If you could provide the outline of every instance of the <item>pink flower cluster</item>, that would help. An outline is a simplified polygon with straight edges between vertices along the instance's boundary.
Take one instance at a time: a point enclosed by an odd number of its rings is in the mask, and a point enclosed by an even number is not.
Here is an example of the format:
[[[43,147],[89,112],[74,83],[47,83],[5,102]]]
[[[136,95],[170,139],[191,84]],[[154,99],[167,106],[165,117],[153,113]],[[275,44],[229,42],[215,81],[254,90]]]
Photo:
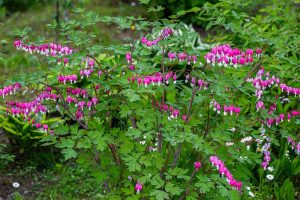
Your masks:
[[[36,125],[34,126],[38,129],[43,128],[44,131],[48,131],[49,130],[49,126],[46,124],[37,123],[32,125]]]
[[[158,102],[153,102],[153,105],[157,108],[162,112],[164,112],[168,114],[170,118],[176,118],[180,115],[180,111],[178,109],[174,109],[173,106],[170,105],[170,106],[166,104],[160,104],[160,106]]]
[[[131,52],[127,52],[125,57],[126,57],[127,62],[130,63],[132,62],[132,57]]]
[[[130,82],[134,83],[136,79],[139,87],[140,86],[143,84],[147,87],[148,86],[151,84],[154,85],[162,85],[164,80],[166,84],[169,84],[170,79],[173,79],[173,82],[176,83],[177,78],[176,74],[177,73],[169,72],[164,76],[160,73],[158,72],[152,75],[149,75],[141,77],[136,76],[136,77],[134,76],[130,78],[128,78],[128,82],[132,81]]]
[[[203,80],[199,79],[198,78],[198,82],[195,77],[191,77],[189,76],[191,75],[187,74],[185,79],[185,83],[188,83],[190,80],[191,84],[192,87],[196,85],[197,83],[198,85],[198,90],[205,89],[203,90],[207,89],[208,85],[208,83]]]
[[[291,146],[292,150],[294,150],[296,154],[300,155],[300,143],[299,141],[296,146],[296,142],[290,137],[288,137],[288,142]]]
[[[271,143],[267,142],[269,143],[265,143],[262,148],[263,149],[264,159],[264,160],[261,164],[261,165],[265,171],[269,165],[269,164],[271,160],[269,148],[270,150],[270,147]]]
[[[280,84],[280,88],[282,92],[285,91],[288,95],[293,94],[296,96],[297,95],[299,95],[300,98],[300,88],[296,88],[290,87],[285,84]]]
[[[82,80],[83,79],[85,75],[88,79],[89,77],[93,72],[94,70],[91,68],[87,69],[80,70],[80,75]]]
[[[74,83],[74,85],[77,81],[77,75],[75,74],[71,74],[73,75],[64,75],[66,76],[62,75],[60,75],[58,76],[58,80],[61,84],[62,83],[66,84],[68,81],[72,84]]]
[[[84,116],[84,115],[83,111],[85,107],[89,110],[91,110],[92,106],[97,106],[95,105],[99,102],[98,101],[97,97],[93,97],[88,101],[80,101],[76,98],[69,95],[68,95],[65,100],[66,103],[70,105],[70,104],[74,103],[77,108],[75,115],[78,120],[82,120]],[[57,108],[58,109],[59,109],[58,105]],[[87,95],[85,94],[84,94],[85,96]],[[81,90],[84,91],[86,90]]]
[[[220,66],[228,67],[226,66],[232,66],[236,68],[238,66],[248,65],[248,64],[253,62],[253,58],[254,50],[252,49],[248,49],[244,52],[236,48],[231,48],[230,45],[226,44],[225,45],[221,45],[214,47],[211,51],[207,53],[204,57],[207,63],[212,63],[213,65],[217,64]],[[261,49],[257,49],[256,52],[256,56],[260,56],[262,52]]]
[[[15,101],[6,102],[6,106],[7,112],[9,112],[14,116],[24,115],[26,117],[30,115],[32,113],[38,114],[39,113],[43,114],[47,112],[47,107],[41,104],[45,100],[51,100],[56,101],[58,97],[58,96],[50,91],[53,90],[49,87],[32,101],[33,102],[13,102]]]
[[[80,95],[84,98],[88,97],[87,96],[87,91],[86,89],[76,88],[67,88],[66,91],[67,95],[71,95],[69,94],[76,95],[78,98],[79,96]]]
[[[174,31],[170,28],[167,28],[163,29],[160,36],[159,36],[155,39],[151,41],[144,37],[141,38],[141,43],[147,45],[149,47],[156,45],[157,45],[160,40],[165,39],[171,35],[171,33],[172,35]]]
[[[169,52],[168,55],[168,57],[170,60],[171,61],[175,60],[176,58],[180,61],[178,62],[187,61],[187,64],[190,65],[192,61],[194,65],[197,61],[197,59],[196,55],[188,55],[185,53],[184,52],[176,54],[175,52]]]
[[[242,187],[242,182],[239,182],[233,178],[232,174],[230,172],[226,167],[223,161],[222,161],[216,156],[210,156],[210,161],[212,164],[213,167],[214,165],[222,176],[222,178],[225,174],[228,183],[229,183],[230,186],[238,190],[239,191],[241,191]]]
[[[292,117],[296,117],[296,116],[300,115],[300,111],[292,111],[289,113],[287,113],[286,118],[284,114],[279,114],[279,116],[274,118],[268,118],[266,122],[266,124],[269,128],[273,125],[275,124],[277,125],[282,122],[286,119],[287,119],[288,123]]]
[[[271,87],[275,84],[277,86],[278,86],[280,82],[279,78],[277,78],[273,75],[271,78],[269,72],[266,73],[265,79],[263,79],[264,72],[264,68],[261,68],[257,73],[255,78],[250,78],[246,81],[249,82],[251,82],[253,87],[255,87],[255,93],[258,99],[261,99],[263,92],[266,88],[270,88]]]
[[[30,113],[34,113],[36,114],[40,113],[43,114],[47,112],[47,107],[43,105],[36,101],[28,102],[15,102],[11,101],[6,104],[7,106],[7,112],[9,112],[14,116],[24,115],[26,117],[30,115]]]
[[[234,113],[238,116],[241,110],[239,107],[236,107],[232,105],[229,106],[225,105],[223,107],[223,113],[225,117],[228,114],[226,113],[230,113],[231,117],[233,114]],[[219,115],[221,112],[222,106],[214,100],[213,100],[211,104],[212,104],[213,108],[213,110],[217,112]]]
[[[65,58],[61,59],[57,59],[57,62],[59,65],[62,64],[62,61],[64,65],[67,66],[69,62],[69,59],[68,58]]]
[[[276,110],[277,106],[277,104],[275,103],[273,104],[271,104],[269,108],[268,114],[270,114],[270,115]]]
[[[14,45],[16,49],[25,51],[31,54],[32,53],[37,53],[41,55],[50,56],[54,57],[57,56],[62,56],[69,55],[75,52],[75,50],[66,46],[62,46],[61,44],[55,44],[55,43],[36,45],[29,45],[25,44],[20,40],[18,40],[14,42]]]
[[[200,170],[201,164],[200,162],[199,162],[194,162],[194,167],[196,172],[198,172],[199,168]]]
[[[264,68],[261,68],[257,73],[255,78],[249,78],[247,81],[252,83],[253,87],[255,87],[256,91],[255,92],[258,99],[259,99],[262,97],[263,91],[264,90],[273,86],[274,84],[277,88],[279,86],[282,92],[286,92],[289,96],[290,94],[299,95],[300,97],[300,88],[290,87],[283,83],[280,84],[280,79],[275,77],[274,74],[271,78],[270,75],[269,71],[265,75],[264,73]]]
[[[137,182],[135,186],[135,189],[137,193],[138,195],[142,189],[143,188],[141,183],[139,182]]]
[[[264,109],[265,107],[264,106],[264,102],[262,101],[258,101],[256,104],[257,113],[260,109]]]
[[[14,94],[21,88],[21,84],[20,83],[16,83],[11,85],[10,85],[3,87],[5,88],[0,89],[0,96],[2,96],[4,98],[6,96]]]

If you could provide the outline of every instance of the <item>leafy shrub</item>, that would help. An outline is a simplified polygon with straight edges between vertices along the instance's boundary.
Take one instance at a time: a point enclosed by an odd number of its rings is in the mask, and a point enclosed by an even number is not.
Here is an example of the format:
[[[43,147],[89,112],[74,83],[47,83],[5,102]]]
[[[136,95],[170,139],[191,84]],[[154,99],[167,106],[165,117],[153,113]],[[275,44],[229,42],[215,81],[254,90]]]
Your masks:
[[[47,133],[40,141],[46,145],[54,145],[61,150],[66,160],[73,159],[92,176],[108,199],[138,199],[142,198],[169,199],[234,199],[247,198],[255,193],[263,199],[274,198],[269,194],[265,194],[257,189],[268,188],[278,198],[295,199],[293,194],[284,192],[287,187],[290,192],[295,191],[291,181],[299,172],[299,154],[300,144],[295,134],[299,129],[299,107],[297,103],[299,96],[298,82],[286,79],[274,68],[268,66],[274,58],[281,59],[276,53],[270,54],[263,42],[256,42],[255,46],[236,48],[234,44],[216,45],[210,50],[206,49],[201,51],[190,43],[197,34],[171,20],[148,22],[140,18],[128,17],[105,17],[77,8],[78,19],[61,25],[61,33],[66,39],[66,44],[58,44],[42,42],[34,43],[20,38],[13,43],[17,49],[38,56],[44,56],[42,61],[45,70],[32,74],[18,77],[19,88],[11,81],[1,91],[4,96],[29,89],[36,94],[30,102],[13,102],[6,105],[8,115],[19,115],[25,120],[46,114],[51,119],[51,113],[60,114],[66,123],[58,127],[38,126]],[[91,43],[95,35],[88,28],[98,22],[119,24],[121,31],[140,35],[141,40],[137,43],[124,35],[125,45],[113,45],[103,46]],[[291,166],[287,175],[283,176],[284,166]],[[55,24],[48,26],[55,29]],[[150,9],[155,13],[155,8]]]

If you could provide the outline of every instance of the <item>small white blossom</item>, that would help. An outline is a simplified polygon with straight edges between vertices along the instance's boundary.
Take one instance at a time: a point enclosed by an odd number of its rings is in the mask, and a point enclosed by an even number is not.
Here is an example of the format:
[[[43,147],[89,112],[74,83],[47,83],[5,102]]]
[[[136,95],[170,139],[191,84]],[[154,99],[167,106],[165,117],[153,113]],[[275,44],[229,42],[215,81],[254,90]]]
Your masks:
[[[12,186],[15,188],[21,187],[19,186],[21,185],[17,182],[13,182]]]
[[[242,139],[241,140],[242,143],[244,143],[252,140],[252,138],[253,137],[249,136],[247,137],[246,137]]]
[[[268,171],[272,172],[274,169],[273,167],[268,167],[268,169],[267,167]]]
[[[144,140],[139,142],[141,143],[140,144],[144,145],[146,141]]]
[[[227,129],[232,132],[235,132],[236,130],[236,128],[234,127],[230,129]]]
[[[226,146],[230,146],[234,145],[234,142],[226,142]]]
[[[274,176],[270,174],[269,173],[266,177],[267,179],[271,181],[272,180],[274,179]]]
[[[254,193],[250,191],[249,194],[251,197],[255,197]]]

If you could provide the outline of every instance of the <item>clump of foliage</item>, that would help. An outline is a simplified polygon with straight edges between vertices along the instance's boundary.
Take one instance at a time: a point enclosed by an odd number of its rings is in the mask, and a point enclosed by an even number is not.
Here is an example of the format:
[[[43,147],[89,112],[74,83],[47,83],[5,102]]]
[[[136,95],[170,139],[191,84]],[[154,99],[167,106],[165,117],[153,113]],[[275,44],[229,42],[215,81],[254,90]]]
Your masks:
[[[19,37],[14,44],[17,49],[39,57],[44,70],[36,73],[19,76],[16,83],[15,79],[9,80],[0,91],[4,97],[15,93],[30,92],[32,98],[29,102],[6,101],[6,114],[12,118],[19,117],[26,123],[44,133],[40,141],[43,145],[53,145],[61,150],[65,160],[74,159],[101,187],[101,193],[109,199],[153,199],[236,199],[256,197],[262,199],[272,199],[274,195],[278,199],[295,199],[294,185],[300,172],[300,144],[296,134],[299,132],[299,82],[282,75],[273,67],[275,59],[285,59],[268,50],[269,45],[263,40],[254,42],[249,47],[247,42],[240,44],[238,49],[232,39],[205,51],[187,43],[198,34],[171,20],[147,21],[141,18],[127,17],[105,17],[80,9],[76,9],[79,20],[74,20],[61,24],[60,30],[65,40],[62,44],[43,41],[32,42],[25,38]],[[124,35],[125,44],[103,46],[91,42],[95,36],[89,27],[101,22],[118,24],[121,31],[139,35],[141,39],[137,42]],[[44,115],[50,120],[59,115],[64,121],[64,125],[52,126],[46,122],[40,123],[35,119]],[[158,12],[160,8],[150,8],[150,12]],[[56,29],[56,23],[48,26]]]
[[[8,164],[14,161],[15,157],[14,155],[9,153],[5,152],[6,145],[2,144],[0,144],[0,170],[5,168],[5,166],[6,168]]]

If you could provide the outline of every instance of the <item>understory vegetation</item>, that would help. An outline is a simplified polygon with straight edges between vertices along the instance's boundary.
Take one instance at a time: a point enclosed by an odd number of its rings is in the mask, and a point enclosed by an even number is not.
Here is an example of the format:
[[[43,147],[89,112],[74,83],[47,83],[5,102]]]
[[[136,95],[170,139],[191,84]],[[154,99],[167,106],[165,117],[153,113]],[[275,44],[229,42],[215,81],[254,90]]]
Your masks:
[[[99,8],[96,1],[29,1],[26,8],[11,7],[11,2],[0,1],[4,20],[0,34],[0,64],[2,71],[0,90],[0,199],[190,199],[263,199],[291,200],[300,198],[300,80],[299,58],[300,46],[299,14],[300,5],[298,1],[283,0],[251,1],[246,0],[214,1],[166,1],[162,3],[154,0],[126,1],[104,1]],[[31,25],[23,21],[22,16],[33,17]]]

